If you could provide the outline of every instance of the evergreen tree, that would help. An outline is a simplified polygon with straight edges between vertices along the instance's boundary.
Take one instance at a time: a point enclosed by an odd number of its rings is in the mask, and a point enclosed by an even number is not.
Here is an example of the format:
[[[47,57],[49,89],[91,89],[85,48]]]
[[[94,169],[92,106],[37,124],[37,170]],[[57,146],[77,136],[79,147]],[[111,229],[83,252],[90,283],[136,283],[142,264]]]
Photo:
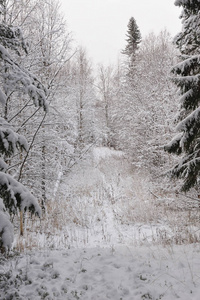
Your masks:
[[[180,108],[179,123],[177,127],[178,134],[169,144],[165,146],[165,150],[182,156],[179,162],[171,171],[172,177],[183,179],[182,191],[187,191],[192,187],[199,187],[200,163],[200,0],[176,0],[175,5],[183,7],[183,11],[181,16],[183,25],[182,32],[175,37],[175,42],[181,53],[182,61],[172,68],[172,72],[174,76],[172,79],[179,89],[181,107]]]
[[[128,56],[131,62],[133,62],[135,57],[136,51],[138,50],[138,46],[141,41],[141,36],[140,31],[138,27],[134,18],[132,17],[131,17],[127,26],[128,28],[126,36],[127,36],[127,40],[126,38],[127,44],[125,48],[122,52],[122,54],[124,54]]]

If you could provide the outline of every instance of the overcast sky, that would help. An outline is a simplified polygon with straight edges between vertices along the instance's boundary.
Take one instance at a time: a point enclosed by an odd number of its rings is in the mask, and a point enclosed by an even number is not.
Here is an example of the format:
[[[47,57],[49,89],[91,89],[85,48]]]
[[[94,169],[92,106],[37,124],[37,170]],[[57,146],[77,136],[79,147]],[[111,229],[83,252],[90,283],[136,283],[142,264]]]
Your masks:
[[[181,29],[181,21],[179,18],[181,11],[181,9],[173,5],[175,0],[61,0],[64,15],[65,15],[69,29],[73,32],[73,36],[76,41],[87,49],[89,57],[93,60],[94,63],[115,63],[120,52],[126,45],[126,40],[127,25],[130,17],[134,17],[143,37],[152,31],[158,34],[161,30],[166,28],[174,37]]]

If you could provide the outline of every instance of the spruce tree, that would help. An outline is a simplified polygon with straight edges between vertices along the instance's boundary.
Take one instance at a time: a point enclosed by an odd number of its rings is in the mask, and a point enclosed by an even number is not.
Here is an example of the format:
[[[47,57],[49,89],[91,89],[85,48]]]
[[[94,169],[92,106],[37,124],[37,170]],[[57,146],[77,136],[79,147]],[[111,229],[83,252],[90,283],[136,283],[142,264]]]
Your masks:
[[[127,34],[126,33],[127,39],[126,38],[127,44],[125,48],[121,53],[127,55],[130,59],[132,61],[134,60],[137,49],[138,51],[138,46],[141,41],[141,36],[140,31],[138,27],[134,18],[132,17],[131,17],[127,26],[128,27]]]
[[[181,62],[172,68],[172,79],[179,89],[180,101],[180,106],[179,123],[176,128],[179,133],[169,144],[164,147],[166,151],[180,155],[181,157],[180,161],[175,165],[171,171],[172,177],[183,179],[182,190],[187,192],[192,187],[198,187],[200,182],[200,0],[176,0],[175,5],[183,8],[181,16],[183,25],[182,30],[175,38],[175,42],[181,53]]]

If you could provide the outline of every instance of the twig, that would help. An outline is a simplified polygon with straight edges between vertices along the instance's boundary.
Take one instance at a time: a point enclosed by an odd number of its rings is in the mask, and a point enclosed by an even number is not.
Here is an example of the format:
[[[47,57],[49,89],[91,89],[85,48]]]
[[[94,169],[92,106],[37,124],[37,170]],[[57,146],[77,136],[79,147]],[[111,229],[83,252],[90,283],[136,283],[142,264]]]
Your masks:
[[[200,202],[200,199],[194,198],[190,196],[185,195],[181,193],[178,192],[176,193],[187,198]]]
[[[150,190],[149,191],[154,197],[158,199],[159,197],[156,195]]]

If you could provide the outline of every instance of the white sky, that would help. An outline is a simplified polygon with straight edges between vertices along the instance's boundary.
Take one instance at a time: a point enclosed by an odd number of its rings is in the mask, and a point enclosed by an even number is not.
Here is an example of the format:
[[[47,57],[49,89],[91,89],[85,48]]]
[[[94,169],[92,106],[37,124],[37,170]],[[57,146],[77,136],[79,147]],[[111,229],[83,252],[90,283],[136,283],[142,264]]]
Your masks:
[[[62,4],[64,14],[66,18],[69,30],[73,32],[73,36],[76,41],[87,49],[88,54],[94,63],[115,63],[120,52],[126,45],[126,40],[127,25],[130,17],[134,17],[143,37],[151,31],[157,33],[166,28],[174,37],[181,29],[181,21],[179,18],[181,12],[181,8],[174,6],[174,0],[60,0]]]

